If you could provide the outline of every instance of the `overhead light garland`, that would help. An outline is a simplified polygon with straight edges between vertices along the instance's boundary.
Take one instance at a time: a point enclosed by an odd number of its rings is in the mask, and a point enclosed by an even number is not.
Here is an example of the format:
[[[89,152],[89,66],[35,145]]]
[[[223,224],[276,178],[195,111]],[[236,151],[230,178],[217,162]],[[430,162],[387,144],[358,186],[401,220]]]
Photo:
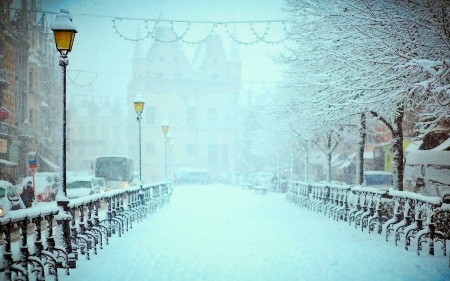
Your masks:
[[[76,72],[76,74],[75,78],[71,78],[69,74],[67,77],[67,83],[79,87],[88,87],[94,84],[98,78],[99,75],[103,73],[99,72],[91,72],[76,70],[70,70],[69,73],[72,72]],[[77,80],[82,72],[89,73],[94,73],[95,75],[95,76],[92,81],[88,82],[89,83],[82,84],[76,83]]]
[[[133,19],[115,18],[112,20],[113,24],[113,29],[118,36],[127,41],[136,42],[151,38],[158,42],[167,43],[179,42],[187,44],[198,44],[207,40],[220,27],[224,27],[226,33],[230,39],[239,44],[246,45],[251,45],[259,43],[276,44],[281,43],[291,38],[289,38],[285,21],[237,21],[225,22],[193,21],[167,20],[138,20],[144,22],[144,25],[147,32],[144,36],[133,38],[125,35],[118,26],[118,22],[121,22],[125,20],[137,20]],[[240,40],[234,32],[230,31],[230,25],[248,25],[251,33],[253,37],[251,41],[246,41]],[[209,25],[210,27],[207,33],[194,41],[186,39],[191,33],[188,31],[193,31],[192,26],[195,24],[204,25]],[[172,33],[170,38],[166,39],[159,37],[155,33],[158,26],[162,26],[161,23],[168,23],[167,27],[171,29]],[[275,24],[279,24],[284,33],[281,38],[274,40],[267,39],[271,34],[271,26]],[[175,30],[174,23],[181,23],[187,25],[180,34]],[[258,34],[256,26],[262,24],[266,25],[262,33]],[[149,22],[153,22],[153,28],[149,28]],[[280,33],[272,32],[272,34],[278,34]]]
[[[218,27],[224,27],[229,38],[239,44],[246,45],[251,45],[260,43],[273,44],[278,44],[291,39],[288,34],[286,25],[290,22],[285,20],[270,20],[248,21],[204,21],[184,20],[162,19],[149,19],[141,18],[119,17],[106,15],[78,14],[74,13],[73,15],[77,15],[100,18],[112,18],[113,28],[116,34],[125,40],[135,42],[144,40],[150,38],[154,39],[155,41],[167,43],[179,42],[192,45],[202,43],[212,35],[216,31]],[[44,22],[46,14],[58,14],[56,12],[37,10],[27,10],[27,26],[33,22],[30,18],[31,13],[43,13],[37,23],[32,25],[28,28],[21,30],[14,26],[18,19],[19,13],[22,9],[9,8],[9,10],[16,10],[14,17],[9,23],[5,22],[4,17],[0,18],[0,27],[4,27],[8,26],[19,32],[23,32],[35,29],[36,31],[46,35],[52,35],[53,33],[39,30],[38,27]],[[133,38],[124,35],[117,26],[117,22],[123,21],[135,21],[144,22],[147,33],[143,37]],[[237,38],[238,37],[229,30],[229,25],[244,25],[246,24],[250,25],[251,32],[254,37],[251,41],[243,41]],[[187,39],[189,32],[192,28],[193,24],[206,25],[211,25],[210,31],[197,40],[191,40]],[[174,38],[168,40],[159,37],[155,35],[156,26],[162,23],[169,23],[170,28],[173,32]],[[268,38],[270,34],[280,34],[276,32],[270,32],[271,28],[274,24],[278,24],[282,26],[284,33],[281,38],[274,40]],[[175,30],[174,23],[181,23],[186,24],[185,30],[179,35]],[[266,28],[262,34],[258,34],[255,27],[258,24],[265,24]],[[154,22],[154,26],[151,30],[148,26],[149,22]]]

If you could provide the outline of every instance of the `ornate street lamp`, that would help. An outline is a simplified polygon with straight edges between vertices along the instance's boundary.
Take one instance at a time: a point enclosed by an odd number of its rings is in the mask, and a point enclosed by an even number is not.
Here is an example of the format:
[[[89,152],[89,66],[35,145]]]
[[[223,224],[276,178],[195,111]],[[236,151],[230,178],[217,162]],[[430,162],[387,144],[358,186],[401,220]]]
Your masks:
[[[164,119],[164,120],[161,126],[162,126],[162,131],[165,137],[166,137],[167,134],[169,130],[169,125],[166,119]]]
[[[76,261],[72,249],[69,220],[63,217],[68,214],[69,209],[68,207],[69,199],[67,198],[66,187],[66,68],[68,64],[68,60],[67,55],[72,49],[75,36],[77,32],[76,27],[72,22],[72,18],[68,11],[69,10],[61,9],[59,14],[56,16],[55,20],[51,25],[51,29],[54,33],[55,41],[57,50],[60,52],[60,57],[59,64],[62,68],[63,72],[63,90],[61,102],[62,102],[62,157],[62,172],[61,183],[58,190],[57,199],[57,205],[61,207],[65,214],[61,213],[58,217],[62,218],[59,222],[63,227],[65,248],[69,257],[69,268],[76,268]]]
[[[168,179],[170,174],[170,152],[169,152],[171,140],[172,140],[172,137],[170,132],[168,132],[166,136],[166,155],[166,179]]]
[[[136,113],[137,113],[137,119],[139,127],[139,174],[140,186],[142,189],[142,179],[141,166],[142,168],[141,161],[141,125],[142,113],[144,109],[145,101],[141,94],[139,92],[135,97],[133,101]]]
[[[168,163],[167,154],[167,148],[168,142],[167,142],[169,127],[169,125],[166,119],[165,118],[162,124],[162,131],[164,135],[165,139],[164,145],[165,147],[165,179],[167,179],[168,175],[167,167]]]

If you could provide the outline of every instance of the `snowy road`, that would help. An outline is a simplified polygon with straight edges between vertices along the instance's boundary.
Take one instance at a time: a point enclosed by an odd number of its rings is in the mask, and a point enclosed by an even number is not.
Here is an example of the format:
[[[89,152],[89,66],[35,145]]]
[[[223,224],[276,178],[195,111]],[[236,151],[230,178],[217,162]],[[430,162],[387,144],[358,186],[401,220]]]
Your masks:
[[[292,204],[285,203],[283,194],[258,195],[250,191],[231,186],[216,185],[212,186],[185,186],[177,187],[170,203],[143,222],[134,224],[133,229],[120,238],[114,236],[106,247],[88,261],[81,255],[75,268],[68,277],[60,270],[60,280],[181,280],[242,281],[284,280],[450,280],[450,271],[447,258],[437,249],[438,256],[430,256],[425,252],[419,257],[411,249],[408,253],[402,246],[396,247],[392,241],[386,242],[383,235],[358,231],[343,222],[338,222],[296,207]]]

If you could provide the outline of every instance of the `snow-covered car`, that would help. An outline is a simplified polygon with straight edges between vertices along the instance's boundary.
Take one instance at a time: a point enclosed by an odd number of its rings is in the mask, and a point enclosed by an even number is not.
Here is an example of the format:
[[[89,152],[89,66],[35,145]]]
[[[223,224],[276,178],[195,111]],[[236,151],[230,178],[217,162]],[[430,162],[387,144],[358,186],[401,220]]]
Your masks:
[[[105,193],[106,192],[111,190],[110,186],[108,185],[107,184],[105,179],[101,177],[95,177],[93,178],[92,179],[92,184],[94,188],[94,189],[98,189],[101,194]]]
[[[450,192],[450,151],[433,150],[418,150],[409,152],[406,158],[405,169],[403,181],[404,190],[417,193],[428,196],[444,197],[445,194],[447,197]],[[449,148],[450,146],[450,140],[449,142]]]
[[[69,178],[68,178],[66,182],[66,188],[67,196],[69,199],[73,199],[89,195],[97,194],[101,192],[100,191],[99,186],[94,186],[92,181],[92,177],[86,176],[77,176]]]
[[[274,176],[272,173],[262,172],[260,172],[256,174],[256,175],[253,182],[253,188],[255,191],[255,193],[263,194],[267,194],[268,189],[270,188],[272,184],[272,180]]]
[[[177,178],[177,183],[180,184],[207,184],[211,183],[211,177],[208,171],[207,170],[199,169],[187,169],[185,170],[180,172]]]
[[[25,206],[17,191],[11,183],[7,181],[1,180],[0,181],[0,217],[1,217],[5,216],[7,212],[15,210],[24,209],[25,209]]]
[[[244,189],[253,189],[254,184],[255,184],[257,173],[251,173],[244,182],[241,183],[241,187]]]

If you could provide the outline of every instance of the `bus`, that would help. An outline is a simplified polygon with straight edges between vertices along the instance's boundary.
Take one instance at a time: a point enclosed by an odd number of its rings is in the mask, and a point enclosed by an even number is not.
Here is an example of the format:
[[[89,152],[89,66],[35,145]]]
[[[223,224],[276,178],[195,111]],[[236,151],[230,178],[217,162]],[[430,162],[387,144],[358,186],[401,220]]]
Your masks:
[[[95,177],[105,178],[107,184],[111,190],[116,189],[125,188],[134,184],[133,181],[133,171],[134,167],[132,158],[125,155],[109,155],[105,156],[97,157],[93,162],[92,168],[94,169],[94,173]]]

